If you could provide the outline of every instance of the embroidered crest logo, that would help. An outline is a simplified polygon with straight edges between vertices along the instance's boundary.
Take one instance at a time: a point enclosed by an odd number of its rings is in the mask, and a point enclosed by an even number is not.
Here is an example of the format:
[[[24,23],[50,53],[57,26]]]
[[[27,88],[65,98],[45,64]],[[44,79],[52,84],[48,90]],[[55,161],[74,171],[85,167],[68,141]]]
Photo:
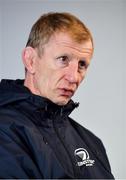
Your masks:
[[[82,148],[79,148],[75,150],[74,154],[76,158],[77,162],[77,166],[83,166],[81,165],[89,166],[93,166],[95,162],[95,161],[90,159],[89,154],[86,149]]]

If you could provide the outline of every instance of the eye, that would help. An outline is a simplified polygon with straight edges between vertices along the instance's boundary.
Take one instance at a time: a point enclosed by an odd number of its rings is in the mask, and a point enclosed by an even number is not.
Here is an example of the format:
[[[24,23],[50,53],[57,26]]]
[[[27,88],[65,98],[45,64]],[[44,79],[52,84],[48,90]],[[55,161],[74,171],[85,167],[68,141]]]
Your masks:
[[[69,61],[69,60],[68,56],[64,56],[66,55],[62,56],[61,56],[57,58],[58,62],[60,65],[60,66],[64,66],[63,67],[68,65]]]
[[[79,63],[79,69],[84,70],[82,69],[86,69],[88,65],[87,64],[85,60],[80,60]]]
[[[62,56],[58,58],[58,59],[64,63],[66,63],[68,61],[68,57],[66,56]]]

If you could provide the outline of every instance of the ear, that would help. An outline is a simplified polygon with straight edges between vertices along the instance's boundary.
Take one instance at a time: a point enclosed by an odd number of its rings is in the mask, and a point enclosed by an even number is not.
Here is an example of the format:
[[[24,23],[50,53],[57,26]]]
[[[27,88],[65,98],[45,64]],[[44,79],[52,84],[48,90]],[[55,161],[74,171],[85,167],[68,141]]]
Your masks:
[[[22,59],[25,67],[29,73],[34,74],[35,72],[35,65],[36,55],[36,51],[31,47],[26,47],[22,52]]]

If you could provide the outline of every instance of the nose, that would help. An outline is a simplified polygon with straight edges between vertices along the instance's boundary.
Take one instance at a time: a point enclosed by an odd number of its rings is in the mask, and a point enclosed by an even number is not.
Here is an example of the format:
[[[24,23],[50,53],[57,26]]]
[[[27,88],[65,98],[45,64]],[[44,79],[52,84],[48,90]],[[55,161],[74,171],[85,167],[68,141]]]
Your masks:
[[[79,79],[78,65],[76,64],[73,64],[69,65],[69,67],[67,69],[65,76],[66,80],[70,82],[71,83],[78,83]]]

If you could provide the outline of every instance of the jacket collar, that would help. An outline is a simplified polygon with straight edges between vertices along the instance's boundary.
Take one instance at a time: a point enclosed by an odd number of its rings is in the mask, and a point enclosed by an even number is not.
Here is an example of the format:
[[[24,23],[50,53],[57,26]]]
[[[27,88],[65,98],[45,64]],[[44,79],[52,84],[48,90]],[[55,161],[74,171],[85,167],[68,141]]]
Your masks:
[[[71,100],[64,106],[60,106],[52,102],[48,99],[31,93],[31,92],[28,88],[23,85],[24,84],[24,80],[16,79],[18,80],[2,80],[0,84],[0,92],[1,96],[0,101],[0,106],[1,106],[13,103],[14,104],[15,102],[21,105],[22,105],[23,109],[26,108],[27,111],[41,111],[43,110],[48,113],[48,115],[52,116],[58,114],[56,115],[64,116],[68,116],[75,108],[79,106],[79,103],[75,103]]]

